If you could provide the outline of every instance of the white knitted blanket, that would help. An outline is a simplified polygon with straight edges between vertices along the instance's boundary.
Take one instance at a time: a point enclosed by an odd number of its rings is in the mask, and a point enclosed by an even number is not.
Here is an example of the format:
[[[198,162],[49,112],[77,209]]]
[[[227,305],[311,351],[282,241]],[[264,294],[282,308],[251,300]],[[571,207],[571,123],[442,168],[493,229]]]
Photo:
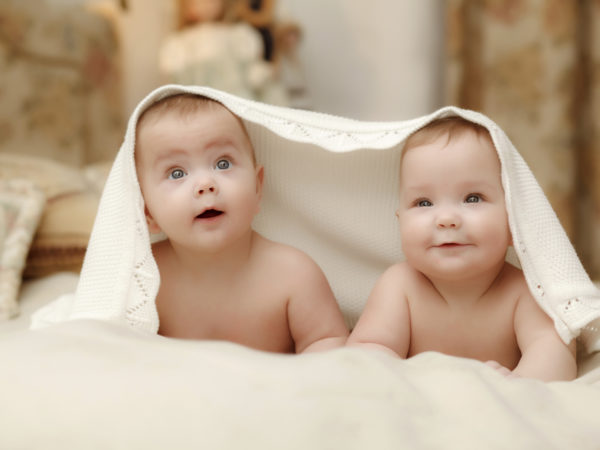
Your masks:
[[[141,101],[131,116],[124,140],[106,183],[76,293],[60,298],[34,314],[32,326],[36,328],[65,320],[89,318],[116,321],[149,333],[157,333],[158,323],[155,301],[160,279],[152,253],[134,161],[135,127],[140,113],[149,105],[162,97],[182,92],[201,94],[216,99],[244,120],[259,161],[265,168],[265,186],[261,212],[255,220],[255,229],[268,238],[298,247],[313,257],[327,276],[350,327],[356,322],[376,278],[390,265],[402,258],[397,222],[394,213],[397,207],[398,165],[403,142],[407,136],[436,117],[458,115],[485,126],[490,132],[502,165],[502,177],[514,247],[512,258],[516,257],[525,274],[530,290],[540,305],[553,319],[558,332],[565,342],[580,335],[589,351],[600,350],[600,292],[590,280],[548,201],[527,165],[504,133],[493,121],[479,113],[454,107],[445,107],[429,115],[406,121],[390,122],[362,122],[316,113],[272,106],[247,100],[210,88],[168,85],[154,91]]]

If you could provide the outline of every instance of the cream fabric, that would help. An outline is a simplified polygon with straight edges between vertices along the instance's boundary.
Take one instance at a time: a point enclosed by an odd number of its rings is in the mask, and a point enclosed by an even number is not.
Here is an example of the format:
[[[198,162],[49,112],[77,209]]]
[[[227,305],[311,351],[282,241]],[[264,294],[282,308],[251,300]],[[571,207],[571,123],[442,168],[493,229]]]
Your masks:
[[[75,449],[348,449],[567,449],[596,450],[600,441],[600,371],[596,369],[574,382],[545,383],[535,380],[505,378],[483,363],[430,352],[405,360],[352,348],[295,356],[258,352],[232,343],[170,339],[146,334],[105,321],[80,320],[64,322],[42,330],[5,333],[0,340],[0,360],[11,362],[3,365],[0,401],[0,449]]]
[[[402,257],[395,213],[397,202],[398,166],[403,141],[407,136],[435,118],[450,115],[460,115],[489,129],[502,165],[502,177],[515,251],[533,294],[540,305],[553,319],[560,335],[566,343],[582,333],[588,350],[600,350],[600,333],[592,322],[600,316],[600,292],[590,281],[549,203],[528,167],[502,130],[490,119],[475,112],[449,106],[414,120],[395,122],[362,122],[311,112],[276,107],[247,100],[208,88],[169,85],[157,89],[141,101],[131,116],[124,141],[107,180],[76,293],[63,297],[35,314],[32,326],[38,327],[71,319],[101,319],[121,322],[141,331],[156,333],[159,323],[154,301],[159,285],[159,274],[151,253],[150,240],[143,212],[143,202],[135,172],[134,157],[135,125],[141,112],[158,98],[182,92],[202,94],[221,102],[245,121],[260,163],[264,164],[266,182],[262,210],[255,222],[255,228],[267,237],[303,249],[319,263],[328,277],[349,325],[356,322],[376,278],[388,266]]]

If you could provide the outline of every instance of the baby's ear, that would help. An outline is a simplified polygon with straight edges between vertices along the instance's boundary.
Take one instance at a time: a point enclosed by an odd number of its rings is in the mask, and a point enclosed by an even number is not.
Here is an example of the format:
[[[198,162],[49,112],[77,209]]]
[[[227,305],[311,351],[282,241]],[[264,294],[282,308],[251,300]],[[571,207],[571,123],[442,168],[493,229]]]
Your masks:
[[[264,167],[262,166],[258,166],[256,170],[256,184],[257,194],[259,194],[262,198],[262,192],[264,180]]]
[[[152,234],[157,234],[161,232],[161,230],[159,226],[156,222],[152,217],[146,206],[145,209],[145,216],[149,231]]]
[[[261,204],[263,192],[264,176],[264,167],[259,165],[256,169],[256,190],[257,200],[254,214],[258,214],[260,211]]]

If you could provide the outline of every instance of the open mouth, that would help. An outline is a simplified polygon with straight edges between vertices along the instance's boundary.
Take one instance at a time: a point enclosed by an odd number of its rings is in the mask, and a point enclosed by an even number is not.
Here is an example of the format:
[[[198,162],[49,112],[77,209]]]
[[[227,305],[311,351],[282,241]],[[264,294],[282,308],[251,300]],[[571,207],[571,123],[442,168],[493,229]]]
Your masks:
[[[223,214],[223,211],[221,211],[214,209],[209,209],[195,217],[198,219],[206,219],[213,218],[219,216]]]

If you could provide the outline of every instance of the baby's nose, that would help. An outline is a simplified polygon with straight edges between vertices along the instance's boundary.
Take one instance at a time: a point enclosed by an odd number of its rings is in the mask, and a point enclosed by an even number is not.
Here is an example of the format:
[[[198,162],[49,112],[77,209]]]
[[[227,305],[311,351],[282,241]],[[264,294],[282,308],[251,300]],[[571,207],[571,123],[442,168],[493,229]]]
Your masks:
[[[208,192],[214,193],[215,191],[215,187],[211,185],[205,187],[199,188],[197,192],[201,195]]]
[[[440,213],[437,217],[437,226],[440,228],[458,228],[461,224],[461,220],[459,215],[452,211],[447,210]]]
[[[199,196],[210,193],[217,193],[217,185],[215,179],[211,176],[203,175],[197,179],[195,187],[195,195]]]

